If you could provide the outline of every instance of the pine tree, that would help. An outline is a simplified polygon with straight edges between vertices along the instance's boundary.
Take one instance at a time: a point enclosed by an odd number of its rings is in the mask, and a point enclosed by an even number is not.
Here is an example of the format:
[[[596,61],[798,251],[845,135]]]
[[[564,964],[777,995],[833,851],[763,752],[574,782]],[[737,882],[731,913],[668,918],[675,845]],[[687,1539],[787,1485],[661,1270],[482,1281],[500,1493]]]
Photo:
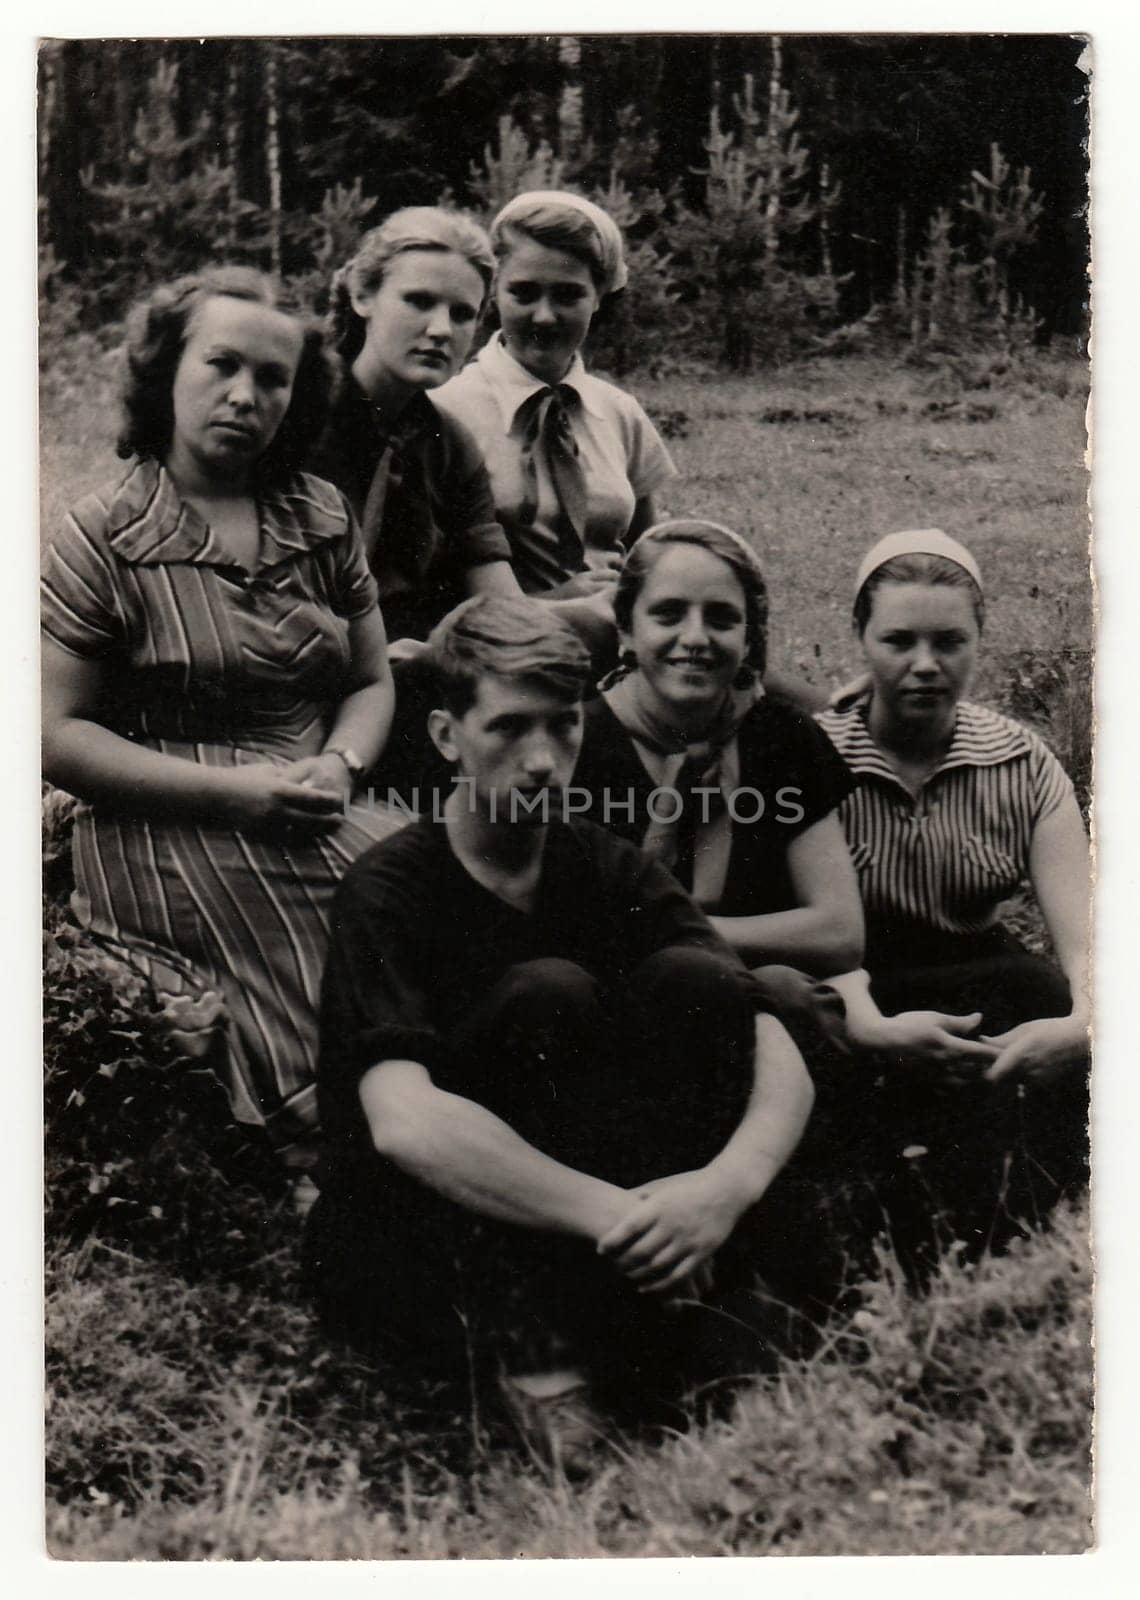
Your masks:
[[[564,187],[565,162],[555,155],[549,143],[542,139],[532,151],[528,138],[508,114],[497,119],[498,151],[489,143],[484,147],[482,167],[471,162],[468,185],[489,220],[515,195],[533,189],[555,189]]]
[[[1032,243],[1044,202],[1032,191],[1027,167],[1014,174],[996,143],[991,146],[989,176],[974,169],[957,207],[961,220],[957,231],[949,208],[939,207],[930,219],[924,244],[917,256],[910,285],[895,297],[897,309],[905,315],[912,356],[917,359],[985,351],[998,356],[1030,342],[1036,333],[1037,317],[1010,288],[1010,268],[1017,252]]]
[[[838,187],[828,179],[826,191],[817,199],[810,192],[810,155],[800,137],[789,91],[783,87],[781,46],[778,38],[773,40],[767,111],[762,115],[755,105],[753,76],[746,74],[742,94],[732,96],[737,130],[724,130],[716,103],[710,109],[703,211],[681,206],[676,222],[665,230],[695,312],[715,338],[720,358],[733,371],[748,372],[758,352],[776,357],[806,343],[835,314],[839,286],[827,259],[827,235],[820,235],[823,260],[817,272],[809,266],[803,237],[813,224],[817,232],[839,200]]]
[[[211,154],[214,144],[208,115],[202,113],[187,133],[179,133],[175,115],[178,63],[160,58],[135,117],[125,175],[115,182],[98,182],[89,168],[81,177],[92,206],[91,231],[101,251],[95,271],[97,297],[103,316],[116,317],[143,288],[190,271],[219,255],[258,262],[264,259],[266,240],[259,208],[236,198],[233,171]]]
[[[1015,174],[995,142],[990,147],[990,170],[988,176],[974,170],[959,207],[973,222],[981,256],[979,291],[984,308],[1001,323],[1008,324],[1017,312],[1011,297],[1010,266],[1012,257],[1020,250],[1034,242],[1044,203],[1031,189],[1029,167],[1022,167]]]

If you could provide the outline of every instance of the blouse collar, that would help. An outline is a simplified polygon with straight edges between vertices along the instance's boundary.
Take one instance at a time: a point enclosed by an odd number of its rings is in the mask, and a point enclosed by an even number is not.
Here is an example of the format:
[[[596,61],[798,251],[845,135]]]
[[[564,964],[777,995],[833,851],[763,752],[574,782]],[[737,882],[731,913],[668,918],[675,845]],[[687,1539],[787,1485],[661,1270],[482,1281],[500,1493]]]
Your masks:
[[[500,414],[504,433],[509,434],[521,408],[534,395],[552,387],[531,373],[508,352],[501,335],[497,333],[479,353],[475,361],[483,368]],[[603,417],[595,392],[596,381],[587,373],[580,353],[576,353],[562,384],[575,390],[584,409],[596,417]]]
[[[203,565],[231,565],[205,517],[183,499],[164,465],[150,459],[138,461],[115,490],[108,509],[108,544],[118,557],[138,566],[180,562]],[[263,542],[260,565],[274,565],[273,548],[282,556],[306,552],[322,542],[345,534],[349,519],[341,496],[329,483],[306,474],[297,474],[282,487],[262,491],[257,498]]]
[[[949,748],[927,782],[954,768],[996,766],[1027,754],[1031,749],[1027,733],[1009,718],[972,702],[963,701],[958,704],[954,731]],[[878,776],[905,788],[868,731],[867,719],[870,697],[867,693],[846,710],[821,712],[819,721],[852,772]]]

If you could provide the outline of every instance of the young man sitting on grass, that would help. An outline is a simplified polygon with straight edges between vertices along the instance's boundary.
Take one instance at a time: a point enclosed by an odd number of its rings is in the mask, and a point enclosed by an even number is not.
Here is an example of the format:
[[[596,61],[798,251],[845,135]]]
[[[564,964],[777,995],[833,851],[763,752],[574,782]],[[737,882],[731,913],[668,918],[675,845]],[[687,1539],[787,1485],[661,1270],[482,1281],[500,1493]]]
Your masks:
[[[758,1204],[800,1140],[813,1095],[802,1060],[780,1021],[758,1011],[746,969],[664,868],[566,804],[582,732],[581,700],[590,661],[575,632],[535,601],[476,597],[450,614],[429,640],[442,704],[429,715],[429,735],[458,776],[437,820],[425,816],[362,856],[345,877],[336,900],[322,1008],[319,1089],[328,1150],[320,1198],[310,1217],[309,1263],[328,1330],[372,1350],[462,1372],[489,1348],[511,1375],[503,1385],[514,1406],[583,1397],[587,1377],[652,1391],[662,1372],[694,1362],[694,1328],[714,1347],[729,1324],[716,1293],[751,1267]]]

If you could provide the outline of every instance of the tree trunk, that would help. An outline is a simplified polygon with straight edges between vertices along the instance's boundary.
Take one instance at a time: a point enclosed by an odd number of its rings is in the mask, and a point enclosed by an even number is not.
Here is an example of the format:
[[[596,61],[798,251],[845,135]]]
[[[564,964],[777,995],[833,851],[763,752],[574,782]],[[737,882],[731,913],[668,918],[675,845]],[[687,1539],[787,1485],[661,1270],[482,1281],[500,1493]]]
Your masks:
[[[39,98],[37,166],[39,194],[46,204],[50,183],[55,127],[59,114],[59,101],[58,44],[52,40],[41,45],[39,59]]]
[[[708,128],[709,100],[713,78],[714,41],[707,36],[692,35],[665,39],[661,79],[660,110],[658,125],[660,144],[657,165],[661,187],[666,187],[679,176],[685,202],[694,207],[702,206],[704,182],[699,170],[707,164],[704,143]]]
[[[225,162],[233,171],[235,196],[240,199],[245,197],[240,168],[241,152],[240,128],[242,123],[241,110],[241,62],[236,47],[228,54],[225,66],[222,114],[222,131]]]
[[[282,260],[281,231],[282,192],[279,135],[279,100],[278,63],[276,49],[272,43],[266,43],[265,51],[266,170],[268,179],[270,267],[275,276],[280,274]]]
[[[764,228],[765,277],[769,276],[777,256],[779,237],[779,219],[782,183],[782,137],[783,133],[782,108],[782,40],[780,35],[772,35],[766,138],[768,151],[767,192]]]
[[[50,153],[45,160],[45,191],[47,202],[47,232],[59,258],[75,271],[86,263],[85,199],[80,182],[83,142],[82,114],[83,100],[83,66],[87,48],[85,41],[65,41],[55,58],[56,86],[55,130],[50,139]]]
[[[583,138],[583,91],[581,77],[581,43],[574,35],[564,35],[559,40],[558,53],[562,76],[562,85],[558,107],[558,155],[569,165],[575,164],[580,156]]]
[[[905,314],[908,304],[907,275],[907,220],[905,207],[899,206],[897,216],[895,280],[894,289],[894,302],[900,314]]]

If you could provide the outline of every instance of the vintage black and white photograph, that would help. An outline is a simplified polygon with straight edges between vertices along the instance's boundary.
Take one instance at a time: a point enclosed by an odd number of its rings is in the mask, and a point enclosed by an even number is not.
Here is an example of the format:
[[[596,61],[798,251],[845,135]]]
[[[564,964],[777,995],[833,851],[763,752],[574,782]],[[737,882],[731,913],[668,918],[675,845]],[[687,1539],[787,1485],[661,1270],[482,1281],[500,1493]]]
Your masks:
[[[38,52],[38,142],[47,1552],[64,1562],[1077,1554],[1093,1545],[1089,1074],[1093,640],[1087,419],[1090,388],[1089,38],[1069,33],[636,33],[41,39]]]

